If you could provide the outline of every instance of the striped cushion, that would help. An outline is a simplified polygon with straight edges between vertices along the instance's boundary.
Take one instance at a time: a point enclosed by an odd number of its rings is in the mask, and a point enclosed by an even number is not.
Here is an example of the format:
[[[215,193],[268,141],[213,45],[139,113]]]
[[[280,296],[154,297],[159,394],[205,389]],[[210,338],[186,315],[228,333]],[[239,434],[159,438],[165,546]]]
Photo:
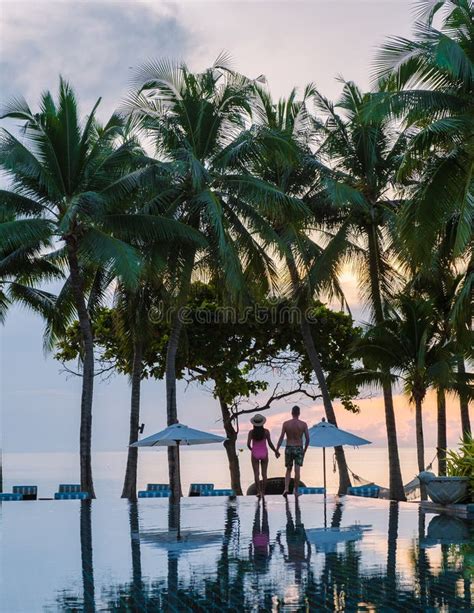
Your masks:
[[[19,493],[0,493],[0,501],[19,501],[23,500],[23,495]]]
[[[76,491],[72,492],[57,492],[54,496],[55,500],[64,500],[77,499],[84,500],[89,499],[89,493],[87,492]]]
[[[147,484],[147,491],[168,491],[171,489],[170,488],[169,484]]]
[[[351,495],[365,497],[370,497],[377,498],[379,497],[380,487],[376,486],[360,486],[358,487],[349,487],[347,491],[348,494]]]
[[[324,494],[325,492],[325,488],[323,487],[300,487],[297,491],[301,494]]]
[[[168,490],[154,491],[155,490],[147,491],[149,490],[143,491],[139,491],[138,494],[138,498],[165,498],[169,497],[171,493],[169,489]]]
[[[59,487],[59,493],[68,493],[81,492],[81,486],[78,484],[60,484]]]
[[[234,496],[235,494],[233,490],[231,489],[214,489],[210,490],[205,490],[201,492],[201,496]]]

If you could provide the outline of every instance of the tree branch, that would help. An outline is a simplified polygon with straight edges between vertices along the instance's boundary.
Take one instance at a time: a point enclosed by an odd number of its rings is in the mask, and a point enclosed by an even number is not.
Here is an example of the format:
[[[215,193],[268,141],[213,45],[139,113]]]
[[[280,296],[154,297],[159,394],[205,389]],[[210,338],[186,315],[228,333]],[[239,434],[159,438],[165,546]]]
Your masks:
[[[276,385],[271,395],[264,404],[247,409],[234,410],[238,403],[235,403],[232,410],[232,415],[231,419],[233,420],[237,419],[240,415],[249,414],[268,410],[274,402],[299,394],[306,396],[312,400],[315,400],[322,397],[322,395],[313,393],[306,388],[302,382],[299,382],[298,387],[292,390],[277,393],[280,384]]]

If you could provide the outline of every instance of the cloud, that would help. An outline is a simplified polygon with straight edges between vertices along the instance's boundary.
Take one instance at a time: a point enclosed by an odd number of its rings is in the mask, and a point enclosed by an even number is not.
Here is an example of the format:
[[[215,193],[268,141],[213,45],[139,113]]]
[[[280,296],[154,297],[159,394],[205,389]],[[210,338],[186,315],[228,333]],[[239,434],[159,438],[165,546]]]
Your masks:
[[[70,80],[78,92],[83,112],[87,112],[99,96],[103,96],[100,115],[103,119],[119,105],[122,97],[126,94],[133,69],[151,57],[185,58],[196,45],[193,34],[177,19],[174,8],[160,5],[159,10],[138,2],[83,2],[38,2],[4,3],[2,7],[2,52],[3,60],[0,65],[0,77],[4,99],[14,95],[23,95],[32,105],[36,104],[40,92],[47,88],[56,91],[59,73]]]

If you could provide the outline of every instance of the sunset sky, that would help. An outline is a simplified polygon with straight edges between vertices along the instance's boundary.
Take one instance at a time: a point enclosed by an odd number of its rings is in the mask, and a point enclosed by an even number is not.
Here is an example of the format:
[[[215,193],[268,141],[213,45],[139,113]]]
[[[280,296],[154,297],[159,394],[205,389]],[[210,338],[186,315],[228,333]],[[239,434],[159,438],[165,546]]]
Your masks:
[[[330,98],[336,98],[341,87],[335,76],[352,79],[366,89],[370,86],[371,63],[376,47],[390,34],[409,36],[412,21],[411,3],[405,0],[280,2],[203,2],[185,1],[178,4],[140,1],[81,2],[63,1],[9,2],[1,2],[1,90],[3,100],[15,95],[23,95],[34,109],[41,90],[56,89],[60,73],[76,87],[83,114],[87,112],[98,97],[102,97],[99,115],[104,119],[118,106],[127,92],[133,69],[147,59],[165,56],[183,59],[194,69],[204,69],[225,49],[233,56],[235,69],[252,77],[264,74],[275,97],[284,96],[294,86],[301,88],[311,80]],[[1,388],[3,450],[8,451],[76,451],[78,443],[80,381],[60,373],[60,365],[42,352],[42,323],[36,316],[15,307],[8,316],[6,327],[1,330]],[[128,439],[129,388],[126,378],[116,377],[97,385],[94,412],[94,449],[99,450],[124,449]],[[179,384],[178,408],[181,422],[204,429],[220,429],[217,403],[206,390]],[[382,400],[375,396],[360,401],[361,415],[350,415],[337,405],[339,424],[381,445],[386,442]],[[165,399],[163,382],[144,382],[142,420],[146,425],[146,435],[165,426]],[[401,446],[414,446],[414,414],[406,399],[398,394],[395,399]],[[459,410],[457,401],[448,399],[448,442],[455,443],[459,434]],[[426,402],[425,421],[427,447],[435,443],[435,403],[431,395]],[[361,321],[366,317],[359,302],[355,280],[348,271],[344,283],[355,314]],[[323,414],[321,404],[301,401],[304,416],[311,423],[318,421]],[[269,412],[269,425],[276,430],[292,404],[280,404]]]

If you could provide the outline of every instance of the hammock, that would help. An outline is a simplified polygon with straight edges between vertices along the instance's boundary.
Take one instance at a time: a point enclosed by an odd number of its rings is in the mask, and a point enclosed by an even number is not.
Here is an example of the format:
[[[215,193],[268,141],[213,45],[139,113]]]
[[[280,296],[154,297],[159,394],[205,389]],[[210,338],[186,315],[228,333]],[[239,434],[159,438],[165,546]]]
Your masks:
[[[389,490],[388,488],[381,486],[372,481],[367,480],[356,474],[348,467],[348,470],[352,477],[354,482],[361,486],[374,486],[379,487],[380,491],[379,494],[379,498],[390,499]],[[418,477],[414,477],[411,481],[404,485],[404,489],[407,500],[413,500],[419,497],[417,492],[420,488],[420,483]],[[432,460],[425,469],[426,471],[430,471],[437,456],[436,454]]]

